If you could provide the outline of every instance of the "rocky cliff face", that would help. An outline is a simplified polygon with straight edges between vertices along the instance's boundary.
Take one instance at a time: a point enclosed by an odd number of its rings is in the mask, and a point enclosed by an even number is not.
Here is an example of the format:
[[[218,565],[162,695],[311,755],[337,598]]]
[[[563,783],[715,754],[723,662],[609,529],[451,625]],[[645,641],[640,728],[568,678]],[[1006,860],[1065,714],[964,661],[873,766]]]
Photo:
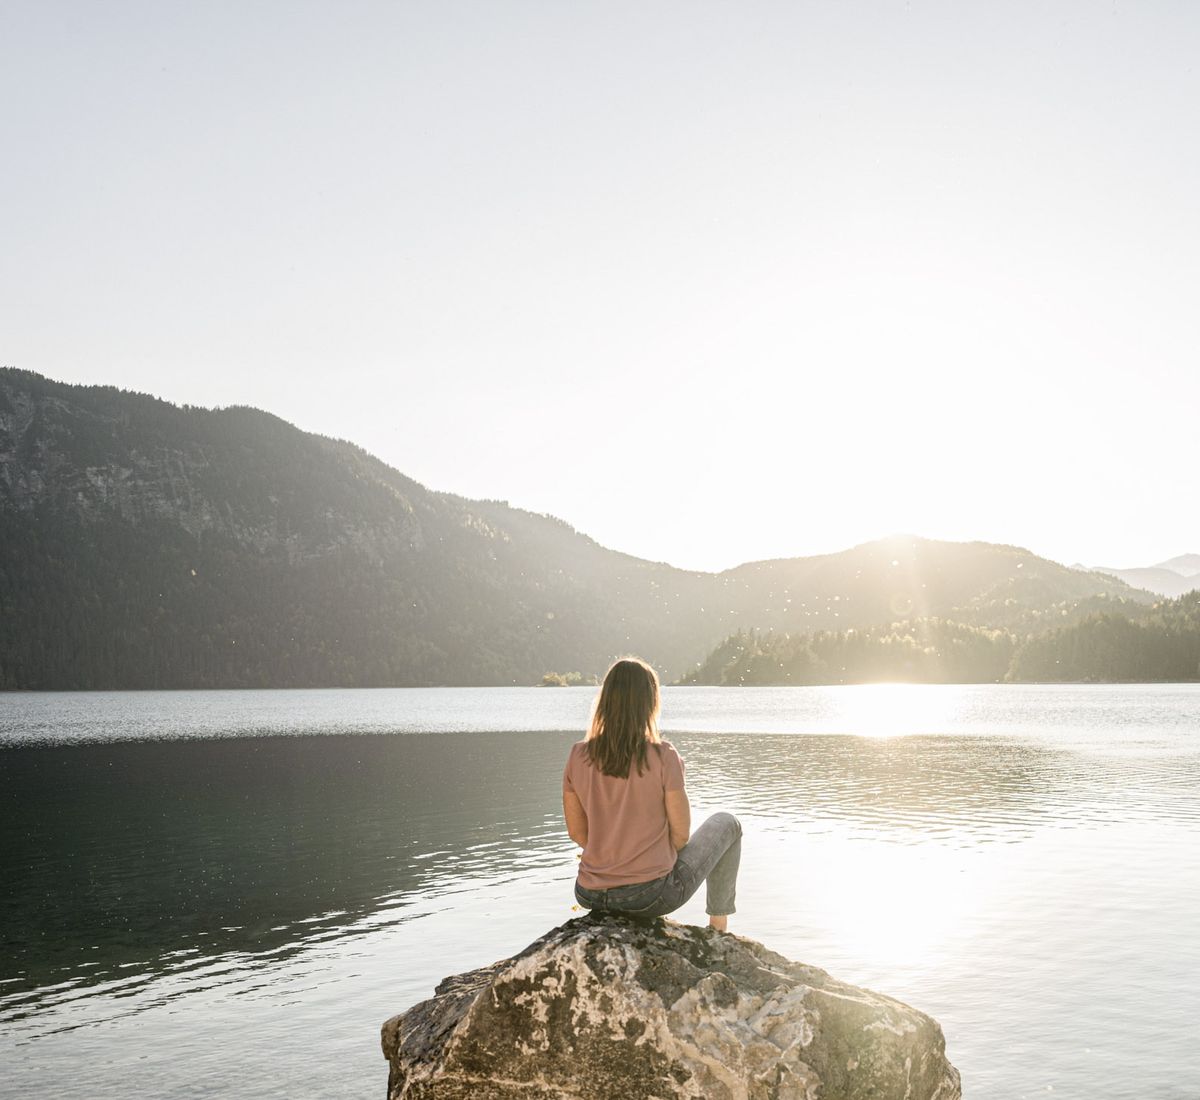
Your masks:
[[[845,984],[817,968],[793,962],[752,941],[664,921],[641,923],[624,918],[587,916],[556,928],[513,958],[443,981],[433,998],[384,1023],[381,1042],[390,1066],[388,1100],[527,1100],[534,1097],[589,1100],[960,1100],[959,1074],[946,1059],[942,1031],[933,1019],[891,998]]]

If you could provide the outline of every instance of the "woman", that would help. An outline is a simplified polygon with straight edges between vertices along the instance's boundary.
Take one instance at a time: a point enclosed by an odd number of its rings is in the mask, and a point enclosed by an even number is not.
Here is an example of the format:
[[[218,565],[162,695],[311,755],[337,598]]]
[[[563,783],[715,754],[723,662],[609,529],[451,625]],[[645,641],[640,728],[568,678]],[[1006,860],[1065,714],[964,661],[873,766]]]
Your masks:
[[[685,789],[683,761],[672,745],[659,737],[657,726],[660,704],[659,681],[653,669],[639,658],[622,658],[611,666],[601,688],[586,739],[572,746],[563,776],[563,805],[568,834],[583,850],[575,890],[579,904],[590,909],[660,917],[681,907],[706,880],[709,926],[726,932],[728,915],[733,914],[741,845],[741,825],[730,813],[713,814],[690,836],[690,807]]]

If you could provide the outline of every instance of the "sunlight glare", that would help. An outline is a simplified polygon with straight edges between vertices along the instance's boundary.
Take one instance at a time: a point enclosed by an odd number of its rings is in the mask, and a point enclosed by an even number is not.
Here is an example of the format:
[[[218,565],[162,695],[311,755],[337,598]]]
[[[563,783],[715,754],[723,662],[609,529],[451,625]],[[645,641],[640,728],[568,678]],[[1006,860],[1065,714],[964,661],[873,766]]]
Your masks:
[[[841,687],[830,690],[837,712],[838,724],[847,733],[866,737],[881,738],[938,732],[957,709],[963,693],[946,685],[895,683],[880,683]]]
[[[951,949],[950,943],[969,924],[968,915],[977,910],[996,884],[978,881],[970,852],[950,845],[936,844],[901,846],[885,841],[859,842],[831,854],[812,870],[822,878],[824,887],[813,899],[814,915],[849,958],[859,958],[866,967],[901,968],[912,966],[918,959],[926,966]]]

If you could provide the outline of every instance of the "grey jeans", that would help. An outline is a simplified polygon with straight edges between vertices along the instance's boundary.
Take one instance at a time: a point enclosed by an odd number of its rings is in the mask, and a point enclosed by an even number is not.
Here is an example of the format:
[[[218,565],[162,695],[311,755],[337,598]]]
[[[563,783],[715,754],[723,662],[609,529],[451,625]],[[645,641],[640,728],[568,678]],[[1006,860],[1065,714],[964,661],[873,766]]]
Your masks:
[[[740,862],[742,828],[737,818],[727,813],[718,813],[709,817],[692,835],[685,847],[678,852],[675,865],[667,875],[645,882],[597,890],[575,885],[575,896],[580,905],[598,912],[618,912],[647,917],[663,916],[681,907],[697,890],[702,881],[707,883],[706,912],[713,917],[735,913],[736,880]]]

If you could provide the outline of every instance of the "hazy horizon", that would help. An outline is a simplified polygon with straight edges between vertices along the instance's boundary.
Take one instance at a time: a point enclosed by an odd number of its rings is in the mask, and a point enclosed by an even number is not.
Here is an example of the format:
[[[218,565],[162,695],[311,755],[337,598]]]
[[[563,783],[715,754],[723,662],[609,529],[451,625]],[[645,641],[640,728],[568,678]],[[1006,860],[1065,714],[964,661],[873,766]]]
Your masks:
[[[0,14],[0,135],[14,156],[0,188],[9,219],[0,282],[0,362],[70,382],[115,385],[198,406],[255,405],[307,430],[350,440],[430,488],[555,515],[613,549],[695,570],[833,551],[901,531],[939,539],[1017,544],[1064,564],[1146,566],[1198,549],[1187,499],[1194,497],[1200,223],[1197,217],[1200,9],[1175,4],[805,5],[272,4],[165,7],[122,0],[110,5],[11,3]]]

